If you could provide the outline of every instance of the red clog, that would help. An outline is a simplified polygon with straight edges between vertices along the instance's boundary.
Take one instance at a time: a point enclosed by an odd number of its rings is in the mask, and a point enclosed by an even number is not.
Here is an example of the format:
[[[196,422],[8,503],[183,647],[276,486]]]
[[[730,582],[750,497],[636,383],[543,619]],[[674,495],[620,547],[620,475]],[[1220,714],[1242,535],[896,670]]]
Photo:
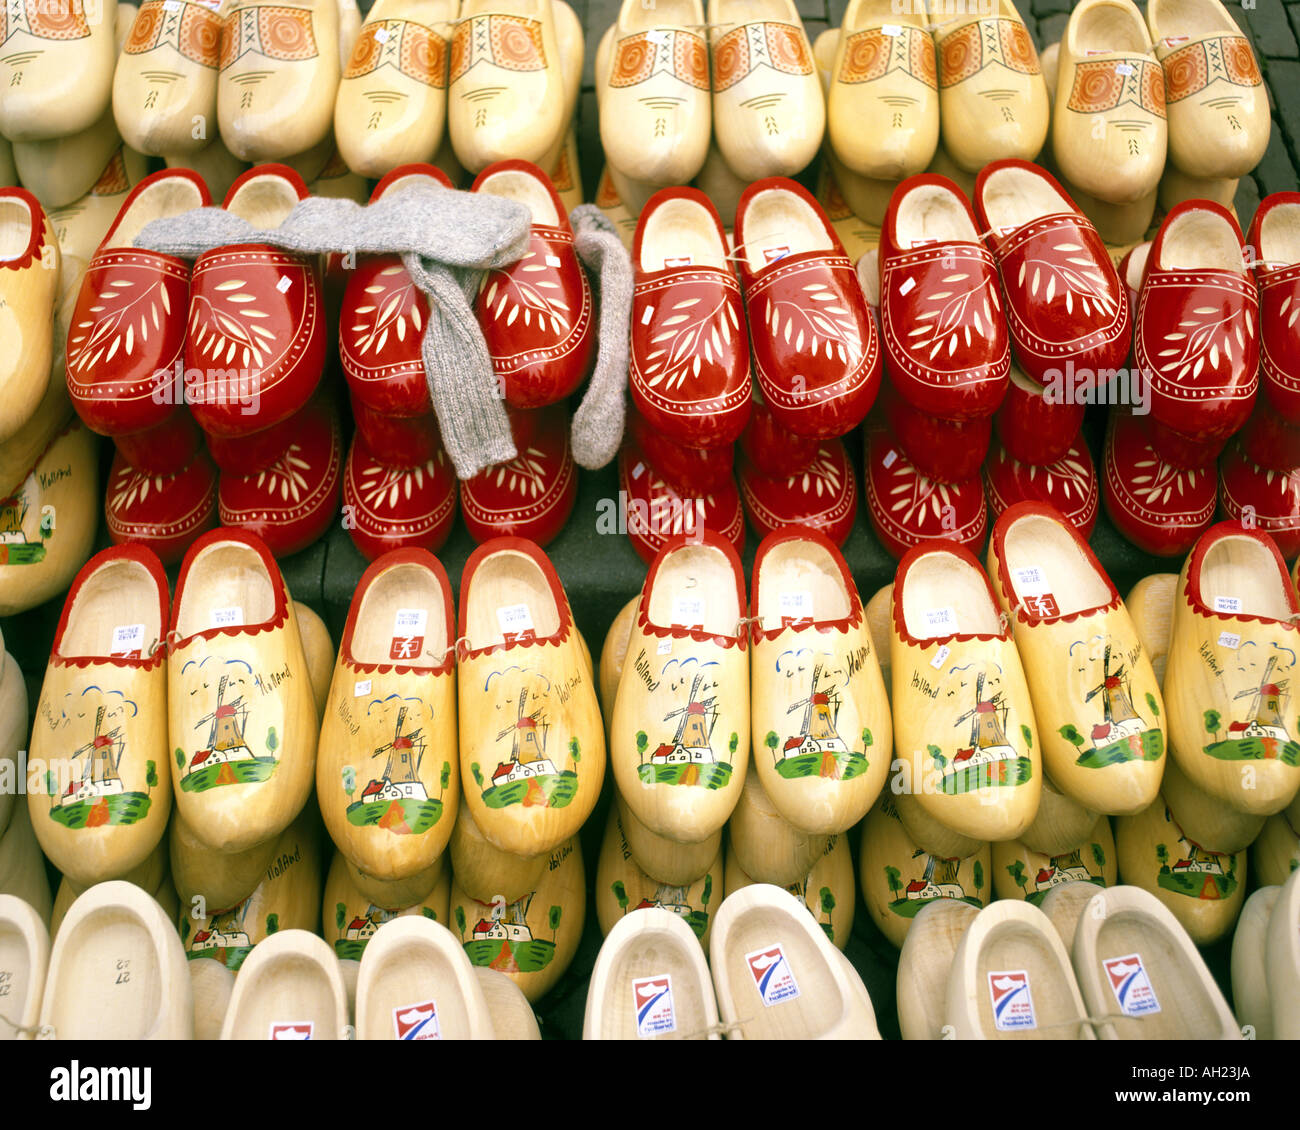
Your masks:
[[[421,416],[397,416],[380,413],[366,405],[353,395],[351,399],[357,432],[362,438],[367,449],[388,465],[396,467],[414,467],[435,458],[441,448],[440,431],[436,416],[432,411]]]
[[[1130,346],[1130,318],[1123,285],[1096,229],[1052,176],[1029,162],[1011,158],[986,165],[977,178],[974,205],[1002,279],[1009,333],[1017,362],[1028,377],[1043,385],[1059,374],[1072,376],[1081,388],[1096,382],[1098,369],[1118,369],[1124,365]]]
[[[677,534],[700,535],[707,529],[729,540],[739,555],[744,551],[744,519],[739,493],[730,477],[710,492],[684,496],[671,488],[631,441],[625,443],[619,457],[620,514],[597,517],[597,533],[624,532],[640,557],[649,564],[669,538]]]
[[[1239,434],[1245,455],[1264,468],[1289,471],[1300,464],[1300,425],[1288,424],[1272,406],[1269,397],[1257,399],[1256,407],[1250,419]]]
[[[1272,193],[1259,204],[1250,228],[1246,245],[1254,251],[1254,274],[1258,283],[1260,299],[1260,349],[1262,384],[1269,402],[1289,424],[1300,426],[1300,247],[1295,238],[1300,229],[1300,191]]]
[[[246,476],[260,471],[277,461],[296,437],[307,413],[312,411],[314,405],[310,403],[285,420],[261,431],[242,436],[222,437],[210,435],[206,437],[209,454],[223,474]]]
[[[1290,562],[1300,554],[1300,462],[1288,471],[1265,469],[1249,458],[1238,441],[1229,444],[1219,462],[1220,496],[1225,517],[1269,534],[1274,539],[1283,558]]]
[[[718,486],[732,475],[734,450],[732,445],[709,448],[686,447],[667,438],[637,411],[628,413],[628,435],[673,490],[688,494],[706,492]]]
[[[654,194],[640,214],[632,249],[635,278],[631,327],[630,393],[637,410],[665,437],[688,448],[710,448],[732,444],[744,428],[750,412],[751,394],[748,336],[740,287],[728,263],[726,235],[716,209],[705,194],[693,188],[668,188]]]
[[[1060,458],[1049,465],[1027,465],[1015,459],[1000,445],[995,445],[984,467],[984,483],[991,517],[994,522],[1013,504],[1028,501],[1048,503],[1062,513],[1085,539],[1091,537],[1096,521],[1099,504],[1099,483],[1091,455],[1086,444],[1079,440]]]
[[[489,468],[459,484],[461,508],[467,531],[478,544],[497,536],[518,536],[545,546],[561,531],[572,512],[577,494],[577,476],[569,445],[567,409],[559,405],[527,414],[538,417],[528,429],[529,439],[516,441],[517,457]],[[527,415],[515,410],[511,418]]]
[[[423,464],[402,468],[387,466],[374,457],[358,434],[348,455],[343,488],[345,524],[356,547],[371,562],[391,550],[412,546],[435,552],[443,546],[454,524],[457,494],[455,472],[442,450]]]
[[[821,439],[843,435],[864,419],[876,397],[881,377],[881,361],[877,333],[855,272],[823,210],[803,187],[786,178],[774,177],[752,183],[740,198],[734,227],[757,383],[774,418],[795,435]]]
[[[422,338],[428,315],[428,301],[413,283],[397,255],[360,256],[349,278],[340,308],[338,345],[340,361],[355,403],[390,416],[423,416],[433,411],[421,355]],[[432,182],[447,189],[453,188],[445,173],[432,165],[414,164],[397,167],[379,181],[370,198],[370,203],[410,186]]]
[[[1118,267],[1118,274],[1123,283],[1128,298],[1131,322],[1136,328],[1136,314],[1141,283],[1152,242],[1147,241],[1138,244],[1128,250],[1122,258]]]
[[[337,514],[343,461],[342,442],[337,415],[329,401],[319,399],[303,412],[291,443],[275,461],[261,470],[245,476],[222,474],[218,492],[220,525],[247,530],[263,540],[276,558],[296,553],[319,539]]]
[[[774,477],[786,477],[804,469],[815,459],[820,446],[818,439],[794,435],[782,424],[761,399],[755,398],[751,417],[739,440],[740,450],[760,473]]]
[[[885,420],[906,457],[922,475],[949,483],[961,482],[977,475],[988,451],[992,432],[992,417],[987,415],[963,420],[941,419],[919,410],[895,390],[890,381],[885,383],[880,400]]]
[[[842,440],[823,441],[817,456],[808,468],[790,477],[779,479],[762,475],[747,460],[742,460],[736,477],[749,523],[760,539],[783,527],[800,526],[818,530],[837,546],[842,546],[852,530],[857,511],[857,484]]]
[[[165,169],[142,180],[130,193],[88,265],[71,319],[67,342],[66,366],[69,395],[78,414],[91,430],[107,435],[133,434],[160,425],[179,410],[181,377],[178,367],[186,346],[186,318],[190,300],[190,264],[181,258],[131,246],[143,226],[151,220],[179,214],[211,203],[205,182],[194,172],[183,169]]]
[[[186,468],[175,474],[159,475],[139,471],[128,463],[119,452],[115,457],[109,475],[105,503],[105,518],[110,539],[116,544],[137,544],[149,546],[167,566],[177,562],[198,536],[216,525],[218,479],[216,469],[206,454],[200,451]]]
[[[1017,367],[1013,365],[1007,395],[995,418],[996,437],[1016,461],[1035,465],[1052,463],[1063,457],[1077,438],[1084,419],[1086,404],[1070,403],[1059,397],[1054,389],[1050,397],[1045,389],[1025,376]]]
[[[114,442],[118,452],[129,465],[147,474],[170,475],[178,473],[190,464],[203,445],[203,436],[189,413],[182,409],[174,412],[160,423],[143,431],[115,437]]]
[[[1149,383],[1152,421],[1197,442],[1226,441],[1249,417],[1259,381],[1259,307],[1255,282],[1244,265],[1243,241],[1237,223],[1225,208],[1206,200],[1188,200],[1172,209],[1163,221],[1149,252],[1139,294],[1134,347],[1134,364]]]
[[[1214,518],[1217,495],[1216,468],[1180,468],[1164,462],[1152,447],[1144,418],[1119,410],[1111,410],[1102,469],[1103,500],[1110,519],[1120,532],[1142,550],[1157,556],[1179,557],[1187,553]]]
[[[884,221],[879,248],[881,342],[886,371],[904,401],[930,416],[960,420],[987,417],[997,409],[1006,391],[1010,362],[1008,333],[995,263],[980,237],[973,210],[957,186],[945,177],[927,174],[908,178],[894,191]]]
[[[229,245],[203,254],[194,263],[185,354],[185,369],[198,371],[199,378],[187,391],[195,418],[207,434],[240,437],[284,421],[308,401],[319,383],[325,359],[325,326],[318,265],[306,258],[260,243]],[[222,206],[257,226],[276,227],[309,192],[301,177],[287,166],[272,164],[254,167],[234,182]]]
[[[514,199],[528,206],[533,216],[530,245],[523,258],[505,268],[486,273],[476,304],[476,312],[505,401],[514,407],[528,409],[553,404],[572,393],[588,375],[595,361],[596,339],[593,298],[584,269],[578,259],[567,214],[550,179],[538,167],[524,160],[507,160],[486,167],[475,180],[471,191]]]
[[[1153,448],[1162,460],[1176,467],[1191,468],[1205,468],[1213,464],[1227,443],[1227,438],[1199,439],[1173,429],[1151,415],[1146,418],[1148,438]]]
[[[945,484],[922,475],[910,462],[884,427],[873,424],[866,429],[866,449],[864,479],[869,519],[879,541],[892,556],[899,559],[912,546],[929,539],[944,538],[959,542],[975,553],[982,547],[988,527],[987,508],[982,484],[978,475],[959,483]]]

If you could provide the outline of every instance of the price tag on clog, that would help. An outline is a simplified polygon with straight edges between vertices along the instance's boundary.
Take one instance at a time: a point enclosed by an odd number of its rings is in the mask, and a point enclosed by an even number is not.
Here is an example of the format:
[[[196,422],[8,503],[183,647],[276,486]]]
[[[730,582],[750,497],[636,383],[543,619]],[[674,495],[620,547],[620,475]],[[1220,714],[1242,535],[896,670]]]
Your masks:
[[[133,624],[131,625],[119,625],[113,629],[110,656],[117,658],[138,659],[142,657],[144,642],[145,624]]]
[[[1213,608],[1216,613],[1239,614],[1242,612],[1242,603],[1241,598],[1226,596],[1214,596]]]
[[[881,28],[882,35],[890,37],[897,37],[902,35],[903,31],[902,25],[888,24],[884,24]]]
[[[951,649],[946,645],[941,645],[937,650],[935,654],[930,661],[930,666],[937,670],[941,669],[944,663],[951,653]]]
[[[245,621],[242,607],[235,606],[221,609],[213,609],[211,613],[211,627],[223,627],[243,624]]]
[[[1039,596],[1050,591],[1045,573],[1041,567],[1035,566],[1028,566],[1010,570],[1018,594],[1022,596]]]
[[[372,679],[357,680],[354,685],[354,697],[358,698],[363,697],[371,693],[372,685]]]
[[[514,605],[499,607],[496,612],[500,630],[507,641],[533,635],[535,629],[529,606],[523,603]]]
[[[674,596],[672,611],[672,623],[677,626],[690,628],[703,626],[705,604],[703,598],[697,596],[683,595]]]
[[[427,626],[427,609],[398,609],[395,615],[390,651],[390,658],[394,660],[411,660],[419,656],[423,648]]]
[[[958,623],[955,609],[950,605],[937,608],[925,610],[921,614],[927,637],[933,638],[957,632]]]
[[[806,590],[782,591],[778,596],[779,611],[783,621],[795,622],[811,620],[814,615],[812,592]]]
[[[1221,633],[1218,639],[1218,645],[1233,650],[1239,649],[1241,644],[1241,634],[1226,632]]]

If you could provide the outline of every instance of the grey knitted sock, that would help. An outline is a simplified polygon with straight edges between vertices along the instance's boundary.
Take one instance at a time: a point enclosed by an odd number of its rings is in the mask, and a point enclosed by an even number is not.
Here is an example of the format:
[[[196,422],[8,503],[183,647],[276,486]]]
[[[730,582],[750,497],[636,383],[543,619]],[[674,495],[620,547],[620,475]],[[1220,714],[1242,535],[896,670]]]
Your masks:
[[[569,218],[575,233],[575,248],[583,264],[598,278],[597,297],[599,308],[597,360],[589,386],[573,418],[571,436],[573,457],[579,465],[592,470],[607,465],[616,455],[623,436],[630,347],[630,325],[633,290],[633,274],[631,260],[613,224],[595,204],[584,204],[575,209]]]

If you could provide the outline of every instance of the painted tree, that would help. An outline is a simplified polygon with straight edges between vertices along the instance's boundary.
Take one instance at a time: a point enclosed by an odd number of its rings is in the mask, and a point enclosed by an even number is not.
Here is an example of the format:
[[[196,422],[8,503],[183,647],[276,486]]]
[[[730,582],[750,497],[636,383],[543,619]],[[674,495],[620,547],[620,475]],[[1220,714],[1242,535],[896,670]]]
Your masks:
[[[1017,885],[1027,894],[1027,887],[1028,875],[1022,860],[1017,859],[1013,863],[1006,866],[1007,871]]]
[[[457,905],[454,909],[454,917],[460,937],[463,944],[466,922],[464,910],[463,906]]]
[[[648,745],[648,738],[646,732],[642,730],[637,732],[635,739],[637,752],[643,759]]]
[[[1157,859],[1160,864],[1160,873],[1168,873],[1170,869],[1168,865],[1170,856],[1167,846],[1163,843],[1159,843],[1156,847],[1156,853]]]
[[[335,919],[338,932],[342,935],[345,930],[345,925],[347,921],[346,910],[346,905],[342,902],[336,903],[336,910]]]
[[[735,755],[738,747],[739,739],[737,733],[733,732],[729,738],[728,745],[728,749],[731,755]]]
[[[973,876],[974,886],[977,893],[981,890],[984,884],[984,872],[982,862],[977,859],[973,865]]]
[[[266,742],[266,748],[273,757],[280,743],[278,737],[275,726],[268,727]]]
[[[350,801],[356,790],[357,781],[355,768],[351,765],[347,765],[342,768],[341,773],[343,788]]]
[[[903,889],[903,885],[901,881],[901,873],[896,867],[890,866],[885,866],[885,872],[889,891],[897,898],[901,893]]]
[[[444,762],[442,768],[439,779],[440,791],[440,799],[445,792],[449,785],[451,770],[450,762]]]
[[[1105,853],[1100,844],[1095,842],[1091,844],[1091,852],[1099,872],[1104,869],[1106,861]]]
[[[836,901],[832,892],[828,886],[822,886],[818,893],[821,912],[829,921],[836,906]]]
[[[476,783],[480,789],[483,787],[483,776],[478,762],[473,762],[471,765],[471,773]]]
[[[146,766],[146,786],[150,790],[158,785],[157,766],[155,760],[148,760]]]
[[[1159,717],[1160,713],[1159,705],[1156,699],[1152,693],[1146,691],[1145,698],[1149,708],[1154,716]]]
[[[706,873],[702,890],[701,897],[702,905],[707,907],[711,898],[713,884],[712,873]]]
[[[779,760],[779,756],[777,752],[777,748],[779,744],[779,738],[776,732],[773,730],[768,732],[764,740],[765,746],[772,751],[775,760]]]
[[[174,756],[177,764],[178,769],[183,769],[185,765],[185,756],[181,748],[177,747],[174,752]]]
[[[580,744],[577,737],[573,735],[570,739],[568,746],[569,755],[575,764],[580,762],[581,756]]]
[[[1216,742],[1219,740],[1219,734],[1222,724],[1221,716],[1218,711],[1211,709],[1206,709],[1203,714],[1203,721],[1206,731],[1212,734]]]
[[[437,916],[435,911],[431,908],[426,906],[427,907],[422,907],[422,915],[430,920],[437,921]]]
[[[627,894],[625,884],[620,880],[616,880],[611,885],[611,889],[616,898],[621,911],[625,913],[629,904],[629,897]]]
[[[51,799],[51,808],[58,793],[58,785],[56,776],[52,770],[47,770],[45,774],[45,783],[46,793]]]
[[[1022,723],[1020,726],[1020,730],[1028,750],[1033,748],[1033,737],[1032,732],[1028,726]]]
[[[558,905],[553,905],[549,908],[548,915],[548,920],[549,926],[552,932],[552,940],[554,942],[562,916],[562,908]]]
[[[874,743],[874,738],[869,728],[864,728],[862,731],[862,739],[864,750],[869,749]]]
[[[1081,748],[1084,745],[1085,739],[1083,735],[1074,724],[1068,723],[1059,728],[1058,732],[1062,738],[1069,742],[1077,748]]]
[[[278,914],[272,913],[266,917],[266,933],[268,937],[278,932],[279,926]]]

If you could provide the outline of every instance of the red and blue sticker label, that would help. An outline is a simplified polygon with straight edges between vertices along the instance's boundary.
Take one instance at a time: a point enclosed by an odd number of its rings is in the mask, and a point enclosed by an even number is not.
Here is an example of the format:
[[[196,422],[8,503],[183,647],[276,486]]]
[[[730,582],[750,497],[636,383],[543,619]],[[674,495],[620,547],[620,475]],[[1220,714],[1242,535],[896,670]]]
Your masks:
[[[800,993],[788,961],[781,946],[777,945],[745,954],[745,960],[764,1004],[768,1007],[798,997]]]
[[[1028,974],[1023,970],[1011,971],[989,971],[988,979],[995,1028],[1000,1031],[1030,1030],[1037,1027]]]
[[[1139,954],[1134,954],[1103,960],[1103,965],[1121,1012],[1126,1016],[1138,1016],[1162,1011]]]
[[[637,1021],[637,1038],[652,1038],[677,1031],[670,976],[664,975],[656,977],[637,978],[631,981]]]

